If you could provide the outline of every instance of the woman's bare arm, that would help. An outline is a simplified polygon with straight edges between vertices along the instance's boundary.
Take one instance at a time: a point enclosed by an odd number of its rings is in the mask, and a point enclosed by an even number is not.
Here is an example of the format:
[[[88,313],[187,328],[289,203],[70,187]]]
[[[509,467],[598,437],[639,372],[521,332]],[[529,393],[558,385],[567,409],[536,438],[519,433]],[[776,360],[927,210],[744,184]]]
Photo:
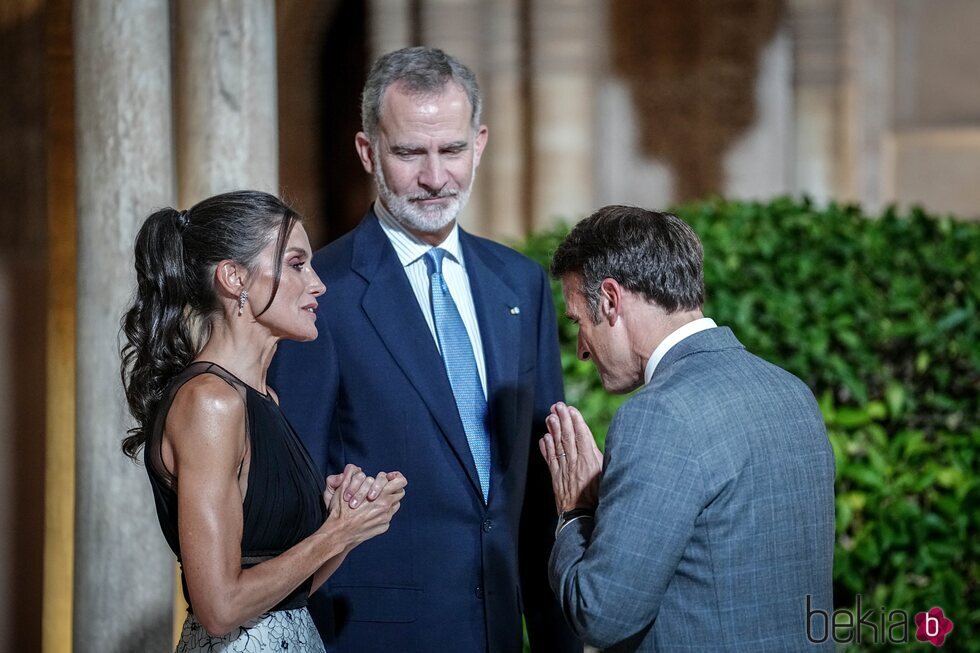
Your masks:
[[[186,383],[177,394],[168,416],[164,439],[164,460],[177,478],[178,527],[183,565],[192,606],[199,621],[213,635],[223,634],[269,610],[330,560],[386,527],[390,514],[374,511],[337,511],[313,534],[277,557],[245,570],[241,569],[241,544],[243,524],[243,490],[239,483],[239,465],[247,464],[248,446],[245,430],[245,407],[241,396],[225,382],[211,375],[202,375]]]

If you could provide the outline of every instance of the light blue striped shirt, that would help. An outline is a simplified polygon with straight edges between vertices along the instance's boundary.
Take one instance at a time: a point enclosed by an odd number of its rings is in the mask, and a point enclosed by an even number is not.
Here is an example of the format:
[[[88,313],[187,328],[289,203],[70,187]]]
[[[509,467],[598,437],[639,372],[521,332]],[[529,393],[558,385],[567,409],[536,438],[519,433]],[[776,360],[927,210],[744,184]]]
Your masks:
[[[379,219],[380,225],[391,243],[404,269],[437,347],[439,347],[431,306],[429,274],[424,256],[432,246],[418,239],[403,228],[380,201],[375,200],[374,210]],[[459,240],[459,228],[457,222],[444,241],[438,246],[448,252],[443,261],[442,270],[444,278],[463,321],[476,358],[476,364],[485,398],[487,393],[486,369],[482,342],[470,285]]]

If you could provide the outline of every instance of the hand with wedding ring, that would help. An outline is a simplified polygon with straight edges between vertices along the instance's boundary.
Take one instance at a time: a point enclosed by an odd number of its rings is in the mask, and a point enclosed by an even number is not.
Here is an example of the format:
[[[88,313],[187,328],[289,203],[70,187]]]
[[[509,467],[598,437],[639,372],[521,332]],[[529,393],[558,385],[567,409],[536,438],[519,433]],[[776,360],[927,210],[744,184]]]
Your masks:
[[[539,442],[539,448],[549,468],[558,513],[576,508],[595,509],[598,501],[598,486],[602,471],[603,457],[597,446],[590,430],[579,411],[575,408],[560,402],[553,405],[546,421],[548,432]]]

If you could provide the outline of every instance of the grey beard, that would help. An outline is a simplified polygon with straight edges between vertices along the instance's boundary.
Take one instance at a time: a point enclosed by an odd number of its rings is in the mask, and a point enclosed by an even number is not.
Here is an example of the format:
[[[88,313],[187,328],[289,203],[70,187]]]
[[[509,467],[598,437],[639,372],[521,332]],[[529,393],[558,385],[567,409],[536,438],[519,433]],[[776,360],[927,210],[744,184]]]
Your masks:
[[[376,164],[374,176],[379,195],[394,218],[404,226],[423,233],[436,233],[456,220],[468,202],[475,174],[472,174],[466,189],[441,193],[435,196],[418,193],[400,196],[394,193],[387,184],[381,166]],[[437,208],[433,210],[422,210],[411,200],[431,198],[432,197],[445,197],[451,200],[450,204],[444,208]]]

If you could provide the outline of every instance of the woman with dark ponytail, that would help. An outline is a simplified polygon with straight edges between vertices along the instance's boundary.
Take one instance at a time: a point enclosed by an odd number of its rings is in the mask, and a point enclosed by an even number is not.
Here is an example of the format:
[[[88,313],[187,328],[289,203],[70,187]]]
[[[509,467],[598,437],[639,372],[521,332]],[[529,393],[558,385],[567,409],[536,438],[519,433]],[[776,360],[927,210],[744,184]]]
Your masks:
[[[163,209],[149,216],[137,235],[135,251],[137,284],[136,298],[123,320],[122,374],[128,403],[137,424],[123,441],[123,451],[136,460],[142,448],[162,530],[181,564],[184,593],[190,607],[177,651],[324,651],[306,607],[307,597],[339,566],[349,551],[363,541],[386,531],[403,495],[406,481],[397,471],[368,477],[353,465],[323,481],[302,444],[278,408],[278,397],[266,386],[266,371],[280,339],[309,340],[316,338],[315,309],[325,287],[310,266],[311,246],[298,215],[274,196],[258,192],[242,191],[213,196],[186,210]]]

